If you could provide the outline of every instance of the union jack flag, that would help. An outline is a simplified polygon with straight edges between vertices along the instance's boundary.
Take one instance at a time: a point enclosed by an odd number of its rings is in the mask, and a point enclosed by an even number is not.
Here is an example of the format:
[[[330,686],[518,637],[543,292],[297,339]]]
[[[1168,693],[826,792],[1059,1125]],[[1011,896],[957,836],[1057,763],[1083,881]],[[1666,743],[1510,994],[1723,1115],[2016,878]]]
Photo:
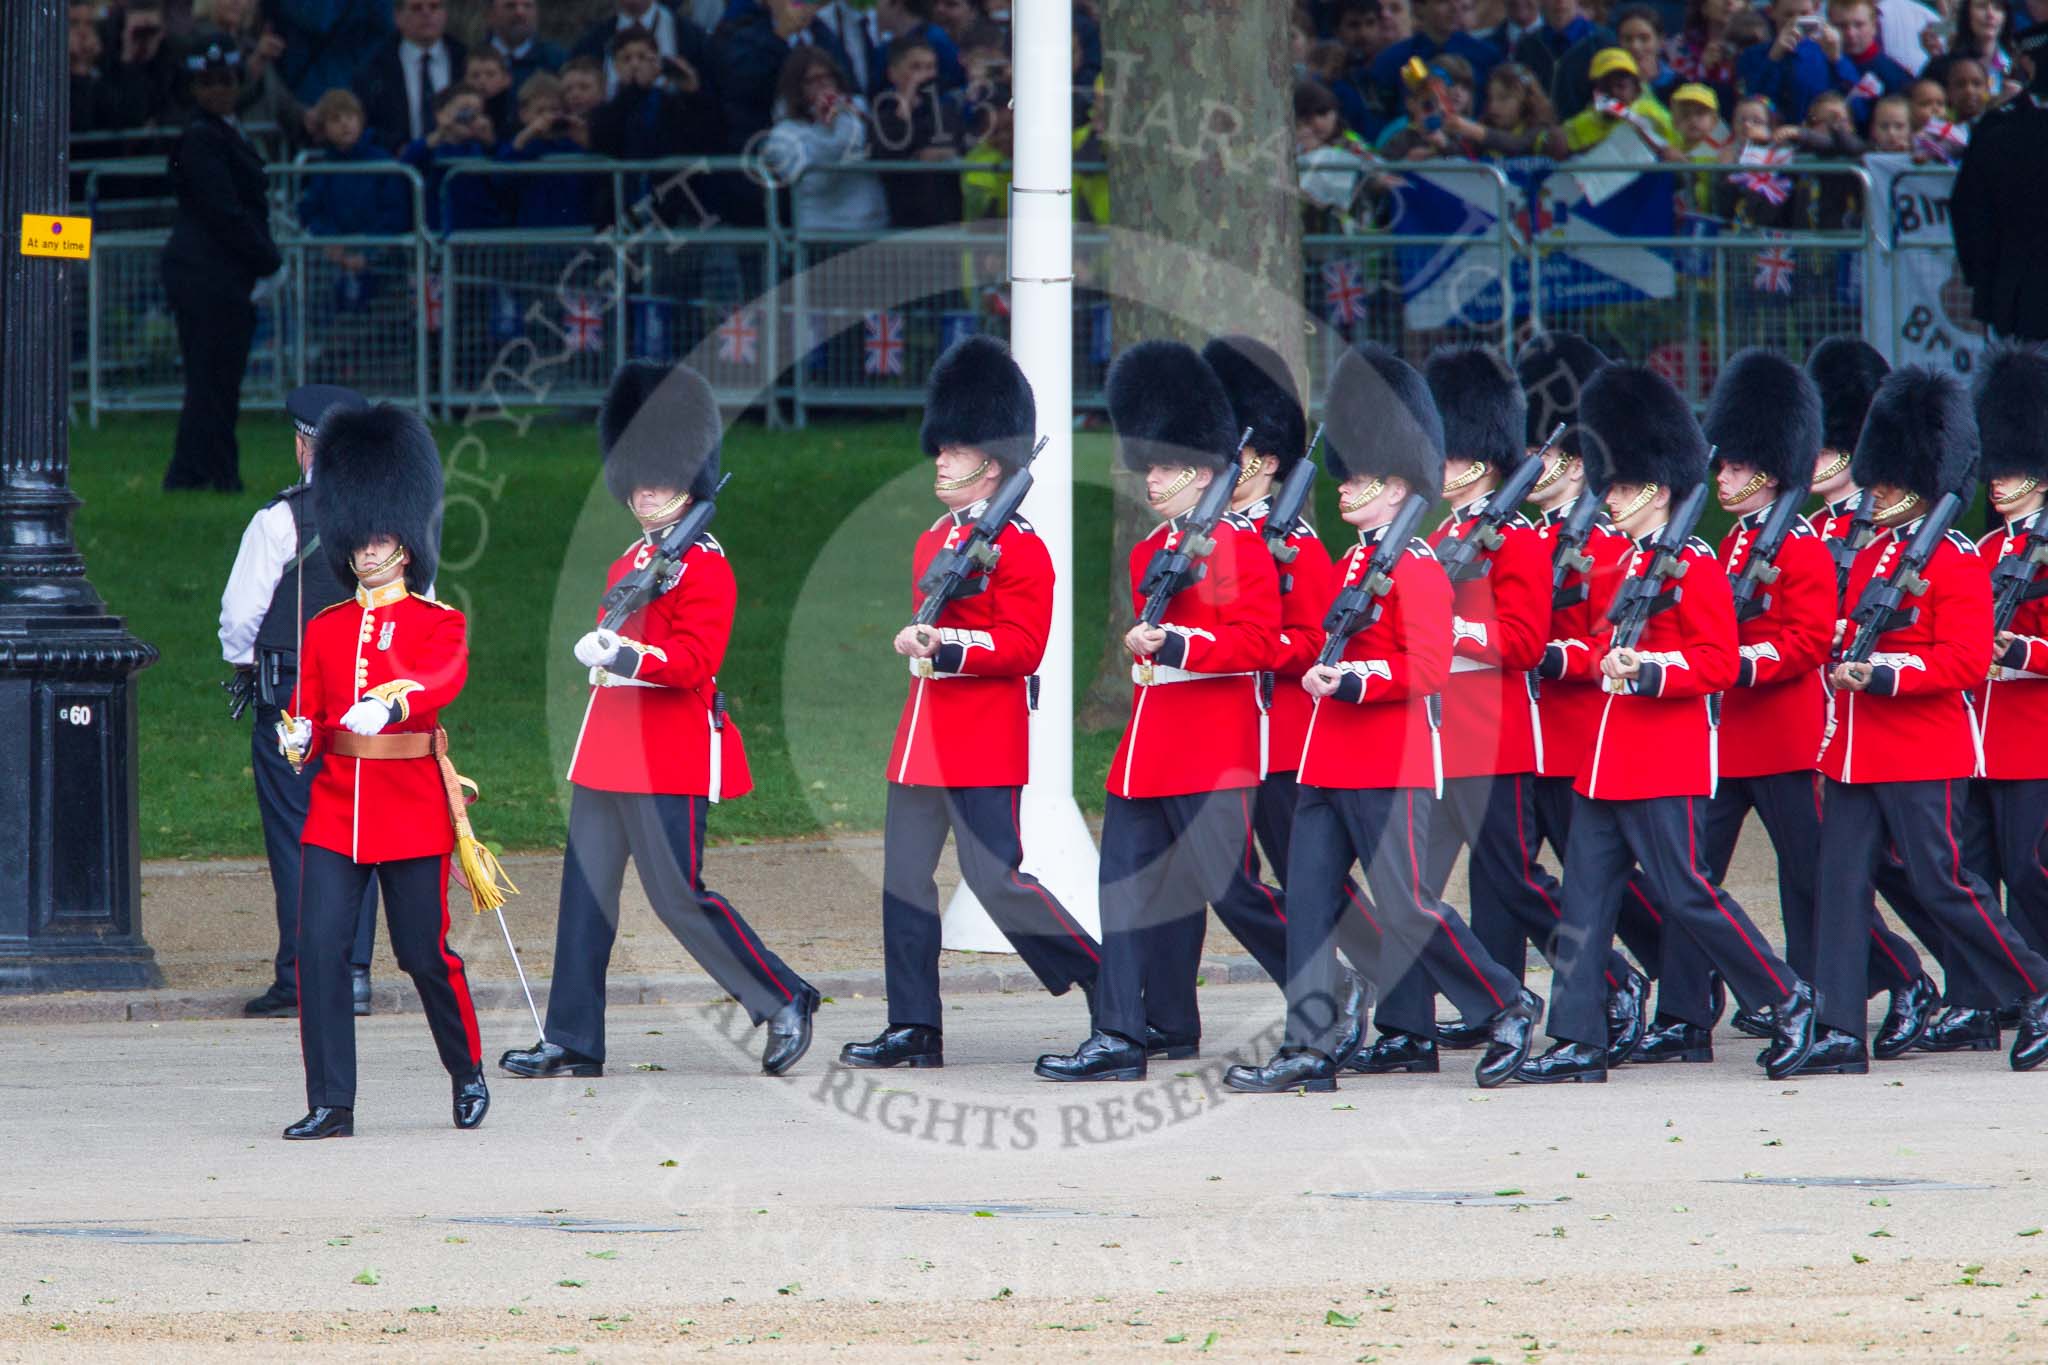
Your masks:
[[[1348,325],[1362,319],[1365,313],[1365,290],[1360,270],[1356,262],[1344,259],[1326,261],[1321,268],[1320,275],[1326,302],[1326,316],[1331,323],[1338,326]]]
[[[1753,283],[1756,289],[1763,292],[1792,294],[1795,264],[1788,249],[1781,243],[1776,243],[1756,256],[1756,268]]]
[[[578,293],[565,297],[563,309],[564,345],[570,353],[594,353],[602,350],[604,328],[602,314],[589,296]]]
[[[903,374],[905,345],[903,338],[903,321],[900,314],[892,311],[867,312],[863,315],[864,347],[863,373],[870,376],[891,376]]]
[[[754,310],[742,308],[732,313],[717,328],[717,357],[723,364],[752,365],[758,363],[758,345],[759,335]]]
[[[425,282],[425,305],[426,327],[429,332],[439,332],[443,324],[443,312],[444,298],[442,280],[439,275],[429,275]]]
[[[1786,203],[1791,191],[1791,179],[1787,176],[1776,174],[1765,168],[1735,174],[1731,178],[1739,189],[1759,196],[1774,206]],[[1740,163],[1764,168],[1788,164],[1793,158],[1792,148],[1775,146],[1760,147],[1752,145],[1745,148],[1738,159]]]

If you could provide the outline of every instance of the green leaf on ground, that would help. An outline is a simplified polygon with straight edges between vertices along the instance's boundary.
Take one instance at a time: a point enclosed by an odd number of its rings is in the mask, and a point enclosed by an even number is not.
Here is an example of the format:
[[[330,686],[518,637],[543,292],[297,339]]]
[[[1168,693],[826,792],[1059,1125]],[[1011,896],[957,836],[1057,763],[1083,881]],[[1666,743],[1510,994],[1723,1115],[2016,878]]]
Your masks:
[[[370,1268],[365,1268],[357,1273],[353,1278],[352,1283],[359,1285],[373,1286],[380,1283],[380,1277],[378,1272]]]

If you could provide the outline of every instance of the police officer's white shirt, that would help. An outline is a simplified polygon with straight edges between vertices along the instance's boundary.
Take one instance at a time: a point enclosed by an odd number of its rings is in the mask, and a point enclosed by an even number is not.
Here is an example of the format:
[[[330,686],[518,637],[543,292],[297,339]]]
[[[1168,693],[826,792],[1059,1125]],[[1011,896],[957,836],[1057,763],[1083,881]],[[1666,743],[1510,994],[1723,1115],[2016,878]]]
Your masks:
[[[221,602],[219,637],[225,662],[238,666],[254,664],[254,642],[285,570],[297,553],[297,528],[289,505],[280,499],[257,512],[245,530]]]

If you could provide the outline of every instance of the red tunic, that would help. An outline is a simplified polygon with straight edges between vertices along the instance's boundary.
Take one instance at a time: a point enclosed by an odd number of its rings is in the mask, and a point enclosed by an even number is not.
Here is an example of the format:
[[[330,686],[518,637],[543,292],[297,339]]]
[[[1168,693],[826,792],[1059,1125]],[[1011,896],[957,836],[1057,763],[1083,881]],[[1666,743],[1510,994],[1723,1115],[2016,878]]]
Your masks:
[[[1274,563],[1250,522],[1229,514],[1218,523],[1205,578],[1172,598],[1165,616],[1168,639],[1158,658],[1133,663],[1133,709],[1107,775],[1106,790],[1121,797],[1142,798],[1235,789],[1257,785],[1263,776],[1257,672],[1271,667],[1279,649],[1280,609]],[[1182,533],[1180,517],[1162,523],[1134,548],[1129,564],[1133,614],[1143,611],[1142,580],[1155,550],[1175,544]]]
[[[1052,615],[1055,571],[1042,541],[1022,518],[1014,518],[995,540],[1001,556],[981,593],[948,602],[934,625],[942,640],[939,652],[931,661],[911,660],[911,682],[888,764],[889,782],[944,787],[1021,786],[1029,779],[1029,678],[1042,660]],[[939,551],[963,540],[982,508],[978,505],[940,518],[919,539],[912,557],[912,613],[925,599],[915,586]]]
[[[1830,553],[1830,562],[1832,567],[1834,543],[1849,534],[1857,504],[1862,495],[1861,490],[1854,490],[1838,500],[1827,502],[1807,517],[1808,522]],[[1853,602],[1838,604],[1838,614],[1845,617]]]
[[[1486,574],[1455,585],[1451,674],[1444,690],[1443,748],[1445,776],[1452,778],[1535,772],[1543,744],[1530,672],[1541,661],[1550,633],[1551,567],[1544,540],[1519,513],[1501,529],[1503,544],[1480,557],[1492,566]],[[1489,500],[1484,496],[1456,510],[1429,538],[1433,548],[1467,532]]]
[[[1739,624],[1740,673],[1737,685],[1725,693],[1719,771],[1729,777],[1748,777],[1812,770],[1823,742],[1828,704],[1824,676],[1836,620],[1835,565],[1820,537],[1804,522],[1796,523],[1774,559],[1781,575],[1764,589],[1770,604],[1765,612]],[[1767,510],[1739,519],[1720,546],[1721,561],[1731,582],[1741,571]]]
[[[1991,678],[1978,689],[1975,703],[1983,737],[1984,777],[2001,780],[2034,780],[2048,778],[2048,666],[2048,596],[2023,603],[2009,626],[2025,649],[2024,661],[1992,669]],[[1985,537],[1978,545],[1988,564],[2021,550],[2030,527],[2038,526],[2045,513],[2037,512]]]
[[[717,542],[707,535],[684,555],[676,585],[626,620],[618,632],[627,645],[610,667],[591,670],[591,693],[570,765],[569,781],[582,787],[613,792],[702,796],[714,801],[743,797],[752,786],[742,736],[730,715],[715,729],[713,708],[717,672],[728,646],[736,607],[736,585],[731,566]],[[646,535],[636,538],[610,567],[606,589],[653,557],[656,543]]]
[[[1300,687],[1300,679],[1320,654],[1324,641],[1323,622],[1335,593],[1330,555],[1311,526],[1299,520],[1285,542],[1297,552],[1291,563],[1276,566],[1277,577],[1282,584],[1280,648],[1272,667],[1276,679],[1268,719],[1268,772],[1294,772],[1298,763],[1307,732],[1313,699]],[[1261,499],[1242,513],[1263,536],[1271,509],[1270,501]]]
[[[1681,555],[1686,568],[1677,605],[1650,618],[1635,648],[1645,661],[1644,675],[1625,693],[1606,693],[1588,760],[1574,783],[1574,791],[1596,799],[1631,800],[1678,796],[1711,796],[1717,783],[1717,742],[1711,708],[1712,696],[1736,683],[1739,664],[1736,626],[1728,579],[1709,547],[1695,537]],[[1600,679],[1599,662],[1611,649],[1611,627],[1604,626],[1584,650],[1567,650],[1567,677]],[[1653,559],[1644,540],[1632,551],[1624,576],[1639,577]]]
[[[1576,778],[1589,755],[1606,697],[1597,680],[1580,675],[1541,680],[1538,705],[1544,743],[1537,772],[1546,777]],[[1632,541],[1606,521],[1604,515],[1590,531],[1583,552],[1594,561],[1588,572],[1568,574],[1563,586],[1567,589],[1583,584],[1588,588],[1585,600],[1563,608],[1553,606],[1550,621],[1551,642],[1566,652],[1589,650],[1589,641],[1603,628],[1607,612],[1633,550]],[[1548,512],[1536,530],[1553,565],[1558,531],[1577,500]]]
[[[407,592],[402,579],[375,591],[358,589],[356,596],[327,608],[307,622],[300,658],[300,675],[288,712],[312,722],[311,756],[326,755],[311,787],[302,841],[367,864],[450,853],[455,841],[442,773],[435,758],[360,759],[328,753],[344,713],[365,697],[383,701],[399,713],[381,734],[433,733],[440,713],[463,690],[467,670],[466,619],[459,610]]]
[[[1397,563],[1379,621],[1348,643],[1339,669],[1347,676],[1338,693],[1313,701],[1312,716],[1300,759],[1299,782],[1334,789],[1432,788],[1440,775],[1427,709],[1427,698],[1441,691],[1450,675],[1452,588],[1426,543],[1417,538]],[[1335,568],[1336,590],[1361,578],[1376,543],[1376,535],[1354,547]]]
[[[1843,783],[1939,780],[1970,777],[1978,768],[1977,735],[1966,694],[1984,681],[1993,655],[1988,569],[1972,541],[1952,530],[1924,572],[1928,592],[1909,603],[1919,611],[1917,620],[1881,637],[1873,654],[1873,685],[1863,692],[1840,690],[1835,697],[1836,725],[1821,756],[1821,772]],[[1853,562],[1847,600],[1857,603],[1871,580],[1887,576],[1920,522],[1893,530],[1880,530]]]

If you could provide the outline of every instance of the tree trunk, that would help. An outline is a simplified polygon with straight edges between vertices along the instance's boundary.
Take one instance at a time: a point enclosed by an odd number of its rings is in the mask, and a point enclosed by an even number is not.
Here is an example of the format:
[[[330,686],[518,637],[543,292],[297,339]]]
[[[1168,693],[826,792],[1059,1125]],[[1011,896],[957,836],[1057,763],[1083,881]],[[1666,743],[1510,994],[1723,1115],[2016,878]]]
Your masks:
[[[1274,0],[1251,0],[1234,6],[1189,6],[1181,0],[1117,0],[1103,6],[1104,87],[1097,129],[1107,160],[1114,225],[1107,270],[1117,351],[1141,339],[1175,338],[1199,348],[1215,334],[1248,333],[1275,347],[1299,376],[1305,374],[1301,310],[1301,230],[1295,195],[1289,6]],[[1154,525],[1135,477],[1118,468],[1113,478],[1118,500],[1108,570],[1111,589],[1102,667],[1087,693],[1080,723],[1098,729],[1120,724],[1129,701],[1128,660],[1119,643],[1132,619],[1125,587],[1132,548]]]

